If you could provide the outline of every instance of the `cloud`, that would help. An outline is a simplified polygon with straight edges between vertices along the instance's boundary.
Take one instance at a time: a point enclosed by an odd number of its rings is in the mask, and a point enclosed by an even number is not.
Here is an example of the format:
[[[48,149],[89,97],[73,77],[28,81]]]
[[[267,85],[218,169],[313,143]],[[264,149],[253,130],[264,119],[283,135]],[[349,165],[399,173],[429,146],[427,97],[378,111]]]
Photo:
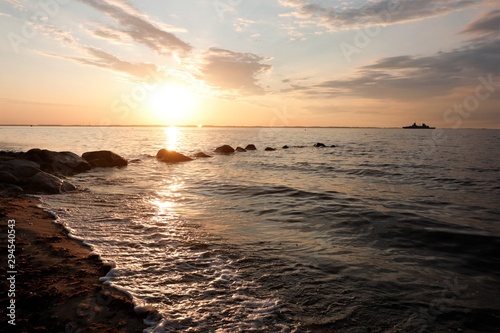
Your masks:
[[[369,1],[360,7],[356,7],[342,6],[329,8],[319,4],[315,3],[310,0],[280,0],[280,4],[286,7],[292,7],[294,11],[281,16],[294,17],[303,21],[309,22],[309,24],[320,25],[332,31],[357,28],[366,26],[379,25],[389,25],[424,19],[435,16],[442,15],[468,7],[478,5],[485,1],[479,0],[396,0]]]
[[[75,62],[85,65],[99,68],[124,75],[134,80],[143,80],[155,75],[158,75],[158,68],[156,65],[148,63],[135,63],[126,61],[104,51],[88,46],[80,45],[81,50],[85,51],[88,55],[87,57],[81,56],[69,56],[43,52],[37,52],[43,55]]]
[[[63,30],[47,23],[36,23],[34,26],[38,32],[60,42],[81,54],[77,56],[56,54],[51,52],[36,51],[38,53],[47,56],[72,61],[77,63],[102,69],[124,75],[133,81],[138,80],[144,80],[156,76],[162,76],[159,69],[155,64],[140,62],[132,62],[121,59],[114,55],[92,46],[86,45],[81,43],[75,39],[69,30]],[[118,42],[122,42],[130,36],[123,32],[104,27],[99,27],[91,30],[96,36]]]
[[[90,33],[99,38],[101,38],[111,42],[115,42],[122,43],[129,39],[124,33],[111,28],[105,26],[101,26],[88,31],[90,32]]]
[[[476,34],[500,34],[500,9],[496,9],[485,14],[483,16],[467,25],[462,31],[461,33]]]
[[[141,79],[145,78],[157,72],[157,66],[153,64],[143,63],[134,63],[122,60],[113,55],[107,53],[101,50],[91,47],[85,47],[87,53],[93,57],[89,58],[80,58],[76,57],[70,58],[80,63],[97,67],[112,71],[126,74]]]
[[[111,0],[106,1],[90,0],[79,0],[82,2],[100,11],[110,17],[116,23],[121,27],[116,27],[117,33],[110,35],[111,27],[98,33],[102,37],[108,35],[110,39],[114,39],[121,34],[127,35],[130,39],[147,47],[161,54],[168,53],[176,53],[182,55],[191,51],[192,47],[188,44],[166,30],[170,29],[180,31],[180,30],[170,26],[153,21],[133,7],[125,2],[119,2]]]
[[[255,23],[255,21],[250,20],[242,18],[237,18],[235,24],[234,22],[235,31],[239,33],[246,31],[251,25]]]
[[[0,104],[15,104],[30,105],[41,106],[62,107],[76,107],[80,106],[81,108],[81,105],[72,104],[68,104],[48,102],[44,102],[27,100],[8,98],[0,98]]]
[[[40,54],[61,59],[70,60],[85,65],[96,67],[117,73],[123,74],[134,79],[143,79],[148,77],[155,73],[159,70],[156,65],[148,63],[135,63],[126,61],[106,52],[91,46],[86,45],[79,42],[73,37],[69,31],[59,29],[53,26],[47,24],[36,26],[37,30],[42,33],[62,42],[66,45],[79,52],[87,55],[87,57],[83,56],[72,56],[60,55],[44,52],[37,52]]]
[[[406,100],[417,100],[425,98],[443,97],[451,94],[456,90],[467,89],[478,84],[478,78],[491,76],[497,79],[500,74],[498,64],[498,54],[500,54],[500,37],[486,37],[482,39],[477,39],[461,48],[428,56],[412,56],[408,55],[393,57],[383,58],[370,65],[358,68],[357,76],[342,80],[329,80],[313,85],[298,85],[291,83],[289,88],[284,92],[293,92],[307,98],[316,97],[329,98],[341,96],[351,96],[375,99]]]
[[[25,9],[25,6],[26,4],[19,0],[4,0],[4,2],[13,8],[21,11]]]
[[[231,90],[246,94],[260,94],[264,93],[264,89],[258,84],[257,76],[271,69],[271,66],[261,62],[269,59],[250,53],[242,53],[216,48],[210,48],[206,53],[204,59],[205,63],[201,67],[201,74],[200,78],[210,85],[218,88]]]
[[[467,42],[464,46],[448,51],[425,56],[404,55],[379,59],[372,64],[358,68],[355,76],[341,80],[329,80],[315,84],[303,84],[294,79],[287,82],[289,87],[281,91],[287,93],[293,93],[304,98],[359,97],[373,99],[384,99],[406,101],[410,100],[415,101],[432,98],[440,98],[471,90],[479,84],[478,78],[492,78],[495,85],[500,87],[500,69],[498,65],[498,54],[500,54],[500,36],[498,32],[500,25],[500,10],[492,10],[466,25],[461,33],[473,34],[475,38]],[[303,0],[295,0],[295,3]]]

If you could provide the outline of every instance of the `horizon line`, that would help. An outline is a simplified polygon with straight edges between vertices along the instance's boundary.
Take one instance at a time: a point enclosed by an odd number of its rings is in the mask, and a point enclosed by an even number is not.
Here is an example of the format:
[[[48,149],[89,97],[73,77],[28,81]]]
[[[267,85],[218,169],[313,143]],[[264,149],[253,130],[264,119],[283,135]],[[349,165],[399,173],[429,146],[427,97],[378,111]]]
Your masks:
[[[366,126],[303,126],[299,125],[293,126],[273,126],[251,125],[164,125],[152,124],[142,125],[138,124],[132,125],[121,125],[117,124],[103,125],[91,125],[73,124],[69,125],[59,124],[0,124],[0,127],[94,127],[129,128],[134,127],[145,128],[150,127],[154,128],[169,127],[192,128],[306,128],[334,128],[357,129],[403,129],[403,127],[396,127],[392,126],[388,127]],[[500,128],[474,127],[466,127],[460,129],[476,129],[499,130]],[[457,129],[450,127],[443,127],[439,129]]]

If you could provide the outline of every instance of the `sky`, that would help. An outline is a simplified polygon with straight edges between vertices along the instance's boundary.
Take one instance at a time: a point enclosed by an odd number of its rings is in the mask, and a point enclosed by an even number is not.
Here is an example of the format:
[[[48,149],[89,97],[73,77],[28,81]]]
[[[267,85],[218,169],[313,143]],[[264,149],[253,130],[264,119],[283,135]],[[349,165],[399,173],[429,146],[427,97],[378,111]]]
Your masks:
[[[423,123],[442,128],[500,128],[500,3],[492,0],[230,0],[137,1],[111,0],[1,0],[0,8],[0,124],[117,125],[316,126],[377,127],[398,127],[415,123]]]

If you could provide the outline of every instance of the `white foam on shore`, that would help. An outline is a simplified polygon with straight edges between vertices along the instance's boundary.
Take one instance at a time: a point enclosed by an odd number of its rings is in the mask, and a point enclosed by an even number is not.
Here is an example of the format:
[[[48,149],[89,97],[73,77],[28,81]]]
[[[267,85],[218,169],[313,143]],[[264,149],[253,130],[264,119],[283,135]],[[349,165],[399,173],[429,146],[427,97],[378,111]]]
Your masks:
[[[116,263],[105,259],[97,252],[95,252],[95,246],[83,237],[77,236],[77,232],[66,223],[66,219],[72,215],[64,209],[57,209],[50,207],[44,199],[47,196],[31,195],[27,196],[39,199],[38,207],[51,214],[53,218],[53,222],[62,225],[66,232],[68,238],[79,241],[88,248],[91,255],[97,255],[99,259],[103,264],[112,267],[105,276],[99,278],[99,282],[123,293],[131,300],[134,305],[134,311],[138,314],[143,314],[148,313],[147,317],[144,320],[144,324],[148,327],[143,330],[143,333],[160,333],[165,332],[164,326],[166,322],[157,310],[157,309],[150,305],[142,306],[137,304],[137,300],[130,291],[117,285],[112,283],[113,278],[120,272],[116,269]]]

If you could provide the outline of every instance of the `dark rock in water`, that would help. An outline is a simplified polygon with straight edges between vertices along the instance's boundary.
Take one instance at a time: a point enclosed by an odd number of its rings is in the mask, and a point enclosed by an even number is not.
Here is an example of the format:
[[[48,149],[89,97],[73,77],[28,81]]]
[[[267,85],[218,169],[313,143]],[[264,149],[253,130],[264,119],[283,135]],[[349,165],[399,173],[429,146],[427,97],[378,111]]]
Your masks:
[[[194,155],[194,156],[198,158],[206,158],[213,157],[202,152],[199,152]]]
[[[0,166],[2,170],[11,174],[17,178],[22,178],[31,177],[40,172],[40,165],[34,162],[22,159],[15,158],[15,159],[0,161]]]
[[[16,185],[12,184],[8,184],[0,183],[0,195],[10,196],[24,193],[24,190],[20,187]]]
[[[218,147],[214,150],[216,153],[225,154],[230,154],[235,152],[234,148],[228,145],[224,145],[219,147]]]
[[[90,168],[89,164],[75,154],[68,152],[59,153],[46,150],[33,149],[26,153],[0,152],[0,193],[7,195],[14,195],[22,193],[43,194],[57,194],[76,190],[75,186],[64,179],[64,175],[58,176],[61,174],[73,174],[85,169]],[[44,172],[44,168],[51,171]]]
[[[332,145],[329,147],[336,147],[336,145]]]
[[[77,189],[76,186],[75,186],[69,182],[65,180],[63,180],[63,182],[61,186],[61,192],[68,192],[75,191]]]
[[[57,152],[46,150],[36,149],[32,149],[25,153],[24,158],[39,164],[41,169],[46,172],[53,173],[58,173],[64,175],[72,175],[86,171],[91,170],[91,165],[86,161],[77,155],[71,152]]]
[[[37,174],[30,179],[28,187],[30,190],[39,193],[58,194],[61,193],[76,190],[76,187],[70,183],[55,176],[42,171]]]
[[[0,171],[0,183],[9,184],[17,184],[19,183],[19,179],[10,173],[5,171]]]
[[[105,167],[103,168],[112,167],[120,167],[128,165],[128,161],[120,156],[110,151],[104,150],[100,150],[102,151],[97,151],[87,152],[82,155],[82,158],[88,162],[92,167]]]
[[[267,147],[266,146],[265,151],[275,151],[276,149],[271,147]]]
[[[236,150],[238,152],[246,152],[247,150],[241,147],[237,147]]]
[[[4,151],[0,151],[0,161],[23,158],[24,154],[23,152]]]
[[[281,148],[284,149],[289,149],[289,146],[287,145],[285,145]]]
[[[166,163],[176,163],[181,162],[190,161],[193,159],[189,157],[175,151],[163,149],[161,149],[156,153],[156,158]]]
[[[257,150],[256,146],[254,144],[250,144],[246,146],[245,149],[245,150],[249,151],[247,150]]]
[[[314,147],[325,147],[327,146],[323,143],[319,143],[319,142],[315,144],[314,143]]]
[[[18,158],[17,158],[5,161],[0,162],[3,165],[10,169],[14,170],[21,169],[27,167],[26,170],[33,170],[31,169],[39,170],[40,168],[40,164],[24,159]],[[34,175],[33,173],[31,176]],[[39,171],[35,172],[36,173]]]

